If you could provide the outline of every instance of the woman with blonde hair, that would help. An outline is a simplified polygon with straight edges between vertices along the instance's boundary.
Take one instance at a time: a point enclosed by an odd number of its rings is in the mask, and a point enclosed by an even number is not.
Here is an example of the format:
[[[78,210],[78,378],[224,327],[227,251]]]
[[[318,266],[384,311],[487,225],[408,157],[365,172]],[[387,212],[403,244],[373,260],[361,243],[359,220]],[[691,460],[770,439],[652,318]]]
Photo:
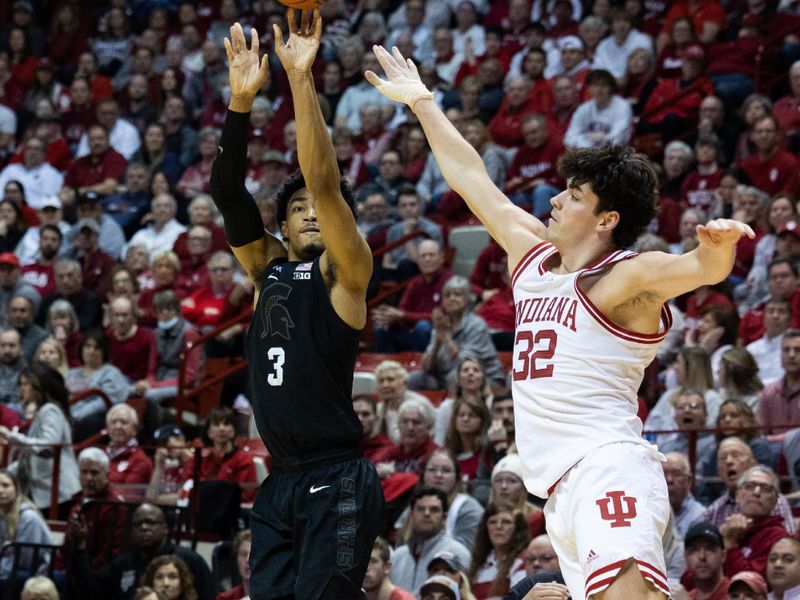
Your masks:
[[[25,583],[21,593],[20,600],[59,600],[60,596],[54,582],[45,576],[38,576],[28,579]]]
[[[142,316],[139,321],[141,325],[153,327],[157,326],[157,319],[152,306],[154,295],[161,291],[170,290],[180,293],[180,288],[176,287],[177,277],[181,270],[180,260],[176,253],[168,250],[155,254],[150,262],[150,273],[154,284],[153,288],[143,290],[139,295],[138,311]],[[181,300],[183,295],[179,294]]]
[[[63,375],[66,375],[69,367],[66,351],[61,343],[53,336],[49,336],[40,342],[34,355],[34,360],[45,363],[53,368]]]
[[[69,366],[72,367],[80,364],[79,352],[78,348],[81,336],[77,314],[74,308],[67,300],[60,299],[53,302],[47,310],[46,329],[65,349]]]
[[[45,544],[53,544],[51,533],[38,509],[21,491],[16,477],[3,468],[0,472],[0,547],[13,542]],[[49,554],[38,553],[39,564],[32,564],[34,553],[32,549],[22,549],[18,568],[28,572],[44,572],[48,566]],[[12,575],[11,570],[13,566],[13,552],[4,552],[0,561],[0,581],[7,579]]]

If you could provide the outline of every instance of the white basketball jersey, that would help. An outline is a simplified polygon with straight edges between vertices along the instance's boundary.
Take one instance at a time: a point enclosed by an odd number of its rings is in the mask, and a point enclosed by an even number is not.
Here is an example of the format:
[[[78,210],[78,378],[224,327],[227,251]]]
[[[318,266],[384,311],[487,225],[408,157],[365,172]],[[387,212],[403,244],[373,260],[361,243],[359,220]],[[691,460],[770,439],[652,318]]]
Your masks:
[[[637,416],[637,393],[644,373],[671,325],[671,316],[666,305],[662,310],[662,329],[656,334],[648,335],[629,331],[613,323],[596,308],[578,285],[579,278],[603,272],[615,263],[636,256],[632,252],[618,251],[575,273],[559,274],[548,272],[544,267],[558,252],[550,242],[542,242],[531,249],[513,271],[512,282],[516,314],[516,326],[512,368],[512,384],[516,429],[516,442],[522,462],[525,485],[531,493],[546,499],[551,487],[590,450],[609,443],[626,441],[647,444],[642,437],[642,422]]]

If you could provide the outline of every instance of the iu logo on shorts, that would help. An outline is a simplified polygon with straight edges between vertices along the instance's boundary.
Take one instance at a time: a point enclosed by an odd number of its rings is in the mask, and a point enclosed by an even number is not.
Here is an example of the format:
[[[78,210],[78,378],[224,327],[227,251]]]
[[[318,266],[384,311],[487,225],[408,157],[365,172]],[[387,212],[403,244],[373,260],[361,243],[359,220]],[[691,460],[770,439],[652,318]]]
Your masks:
[[[630,496],[626,496],[624,491],[609,491],[604,498],[595,501],[600,510],[601,519],[609,521],[612,528],[625,527],[631,527],[631,520],[637,516],[636,505],[637,498]]]

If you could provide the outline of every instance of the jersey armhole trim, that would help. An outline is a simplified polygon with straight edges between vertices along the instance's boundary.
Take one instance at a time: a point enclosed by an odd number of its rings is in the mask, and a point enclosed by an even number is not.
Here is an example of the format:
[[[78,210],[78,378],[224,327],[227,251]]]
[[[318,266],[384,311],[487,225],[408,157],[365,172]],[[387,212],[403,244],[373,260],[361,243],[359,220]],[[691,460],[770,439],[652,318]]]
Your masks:
[[[541,241],[532,247],[523,257],[515,267],[511,275],[511,284],[512,288],[516,283],[517,279],[532,262],[538,256],[546,249],[552,246],[548,241]]]

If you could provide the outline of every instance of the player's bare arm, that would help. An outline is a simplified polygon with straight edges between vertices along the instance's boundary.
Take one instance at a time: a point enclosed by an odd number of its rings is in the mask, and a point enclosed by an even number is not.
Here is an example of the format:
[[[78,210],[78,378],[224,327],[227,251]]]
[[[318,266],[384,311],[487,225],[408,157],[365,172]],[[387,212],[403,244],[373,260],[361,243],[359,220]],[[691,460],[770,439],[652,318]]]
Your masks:
[[[442,173],[450,188],[463,198],[471,210],[486,227],[490,234],[508,254],[508,267],[511,272],[532,246],[540,242],[545,237],[545,227],[543,223],[522,209],[514,205],[491,181],[480,156],[449,121],[436,104],[431,93],[422,82],[416,67],[412,60],[404,58],[397,48],[393,48],[391,54],[381,47],[375,46],[373,50],[386,75],[385,80],[370,71],[366,71],[366,78],[384,95],[391,99],[408,105],[416,114],[423,128]]]
[[[241,24],[237,23],[230,28],[230,39],[225,38],[224,43],[229,65],[229,82],[231,90],[231,97],[228,107],[229,119],[244,131],[232,132],[226,123],[220,145],[220,149],[212,174],[214,200],[224,217],[230,245],[234,254],[255,286],[257,299],[260,281],[269,262],[275,258],[286,255],[286,250],[281,241],[264,231],[257,206],[244,186],[246,161],[246,121],[257,93],[269,79],[267,56],[259,57],[259,38],[255,29],[251,29],[251,44],[249,50]]]
[[[278,26],[274,25],[276,52],[286,71],[292,92],[296,116],[298,159],[308,190],[313,198],[319,226],[325,249],[320,260],[320,267],[331,292],[331,304],[346,323],[359,330],[366,322],[365,294],[372,271],[372,255],[367,243],[358,231],[353,213],[341,193],[339,171],[332,142],[322,116],[311,73],[311,68],[319,47],[323,24],[318,11],[301,11],[289,9],[287,16],[290,34],[286,43]]]
[[[718,219],[697,227],[698,248],[683,255],[675,255],[659,252],[649,252],[643,253],[630,260],[619,263],[589,291],[589,296],[604,313],[615,322],[630,329],[644,333],[653,333],[657,331],[661,306],[666,301],[704,285],[713,285],[725,279],[730,273],[734,263],[736,244],[743,235],[753,238],[755,234],[747,224],[731,219]]]

